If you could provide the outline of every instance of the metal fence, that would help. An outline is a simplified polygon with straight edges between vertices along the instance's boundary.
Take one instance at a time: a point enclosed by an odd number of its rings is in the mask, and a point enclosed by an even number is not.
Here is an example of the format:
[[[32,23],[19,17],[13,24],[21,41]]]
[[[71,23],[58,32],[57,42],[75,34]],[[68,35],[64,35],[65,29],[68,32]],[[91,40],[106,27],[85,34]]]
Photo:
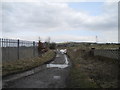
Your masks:
[[[114,59],[119,59],[120,57],[120,49],[95,49],[94,52],[94,56],[102,56]]]
[[[10,61],[14,60],[25,59],[34,57],[38,56],[37,46],[37,42],[33,41],[34,42],[30,41],[25,41],[21,40],[17,39],[19,40],[12,39],[8,39],[0,38],[0,47],[2,47],[2,62]]]

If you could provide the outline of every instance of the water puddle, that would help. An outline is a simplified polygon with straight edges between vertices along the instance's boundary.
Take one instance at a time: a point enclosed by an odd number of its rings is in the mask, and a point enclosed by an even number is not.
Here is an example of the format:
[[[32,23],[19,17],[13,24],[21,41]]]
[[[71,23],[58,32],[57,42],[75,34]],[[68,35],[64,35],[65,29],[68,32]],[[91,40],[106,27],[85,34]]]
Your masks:
[[[61,76],[53,76],[54,79],[61,79]]]
[[[69,66],[65,64],[66,65],[62,64],[47,64],[47,68],[57,67],[58,68],[65,68]]]
[[[63,64],[47,64],[47,68],[53,68],[51,67],[61,68],[65,68],[69,66],[68,63],[69,63],[67,58],[65,54],[64,56],[65,60],[65,63]]]
[[[56,56],[56,57],[60,57],[58,53]]]

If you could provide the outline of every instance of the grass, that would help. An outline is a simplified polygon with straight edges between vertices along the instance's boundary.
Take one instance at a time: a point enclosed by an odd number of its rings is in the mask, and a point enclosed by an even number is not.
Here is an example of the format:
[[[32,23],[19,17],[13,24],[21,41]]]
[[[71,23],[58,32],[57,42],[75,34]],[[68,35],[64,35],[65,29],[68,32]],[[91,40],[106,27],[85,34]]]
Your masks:
[[[70,73],[70,80],[68,86],[68,87],[73,88],[117,88],[118,86],[117,82],[118,76],[118,64],[111,59],[102,57],[93,57],[89,56],[88,52],[90,51],[88,50],[83,49],[76,47],[78,48],[70,48],[68,49],[68,53],[67,53],[69,56],[71,60],[73,65],[71,70]]]
[[[70,71],[70,80],[68,84],[68,87],[71,88],[97,88],[98,87],[96,83],[89,77],[88,77],[87,73],[85,73],[82,69],[81,71],[81,66],[80,59],[82,58],[79,58],[80,53],[77,53],[79,52],[75,50],[75,47],[74,49],[72,48],[70,49],[68,49],[68,54],[71,60],[73,65],[72,66],[71,70]]]
[[[45,62],[50,60],[55,56],[55,52],[51,50],[50,50],[44,54],[42,54],[44,55],[40,57],[36,57],[31,59],[27,59],[17,60],[12,62],[6,63],[8,62],[4,63],[3,62],[2,70],[2,74],[3,76],[13,73],[24,71],[30,69],[34,67],[36,67],[43,64]]]
[[[115,44],[111,45],[105,45],[107,44],[103,45],[94,45],[90,46],[90,48],[95,47],[93,48],[100,49],[106,49],[115,48],[119,48],[120,46],[120,45],[113,45]]]
[[[97,88],[98,87],[95,82],[91,79],[83,72],[78,69],[80,68],[75,67],[71,69],[70,73],[70,77],[69,88]]]

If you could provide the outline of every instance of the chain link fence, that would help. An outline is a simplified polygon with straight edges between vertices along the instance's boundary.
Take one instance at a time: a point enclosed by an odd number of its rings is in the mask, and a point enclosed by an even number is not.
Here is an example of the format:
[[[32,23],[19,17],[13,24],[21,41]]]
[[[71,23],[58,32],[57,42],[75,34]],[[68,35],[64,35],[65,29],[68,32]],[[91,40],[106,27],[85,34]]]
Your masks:
[[[115,50],[109,49],[96,49],[98,50],[94,50],[94,56],[102,56],[107,57],[113,59],[119,59],[120,53],[120,49],[113,49]]]
[[[120,45],[118,44],[97,44],[93,46],[92,46],[91,50],[91,54],[95,56],[100,56],[107,57],[113,59],[119,59],[120,57]]]

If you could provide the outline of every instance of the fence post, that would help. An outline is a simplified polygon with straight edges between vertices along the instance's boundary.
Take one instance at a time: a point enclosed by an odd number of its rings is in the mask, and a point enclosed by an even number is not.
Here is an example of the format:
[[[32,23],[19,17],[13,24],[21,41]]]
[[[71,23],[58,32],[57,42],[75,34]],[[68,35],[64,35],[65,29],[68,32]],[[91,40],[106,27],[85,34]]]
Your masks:
[[[0,47],[2,47],[2,39],[0,37]]]
[[[3,47],[3,42],[4,44],[3,40],[4,41],[2,37],[2,49]]]
[[[19,59],[19,40],[18,38],[17,47],[17,51],[18,61]]]
[[[117,52],[118,56],[118,63],[120,66],[120,59],[119,61],[120,57],[120,46],[117,51],[119,52]]]
[[[33,57],[35,57],[35,41],[33,41]]]
[[[119,61],[120,55],[120,48],[119,46],[118,53],[118,88],[120,88],[120,84],[119,86],[120,82],[120,59]]]
[[[91,48],[91,53],[90,51],[91,56],[95,56],[94,55],[95,48]]]

